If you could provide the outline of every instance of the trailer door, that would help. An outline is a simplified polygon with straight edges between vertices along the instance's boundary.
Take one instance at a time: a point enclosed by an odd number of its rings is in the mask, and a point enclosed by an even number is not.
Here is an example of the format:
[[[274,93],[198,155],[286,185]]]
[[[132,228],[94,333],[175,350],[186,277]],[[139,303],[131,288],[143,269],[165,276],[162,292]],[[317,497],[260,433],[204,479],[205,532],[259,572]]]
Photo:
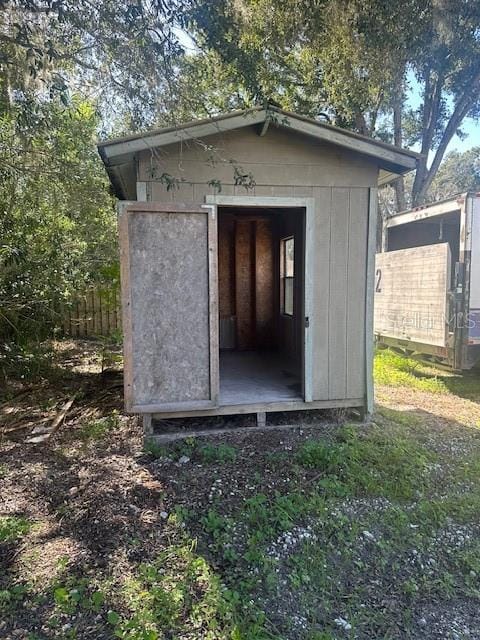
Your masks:
[[[451,255],[448,243],[417,247],[377,254],[376,258],[375,289],[375,311],[374,330],[378,336],[409,341],[418,345],[431,345],[446,348],[449,334],[449,315],[451,272]]]
[[[119,205],[119,220],[124,346],[125,403],[127,411],[138,413],[197,410],[216,407],[218,400],[218,369],[216,211],[214,206],[183,205],[179,203],[125,202]]]

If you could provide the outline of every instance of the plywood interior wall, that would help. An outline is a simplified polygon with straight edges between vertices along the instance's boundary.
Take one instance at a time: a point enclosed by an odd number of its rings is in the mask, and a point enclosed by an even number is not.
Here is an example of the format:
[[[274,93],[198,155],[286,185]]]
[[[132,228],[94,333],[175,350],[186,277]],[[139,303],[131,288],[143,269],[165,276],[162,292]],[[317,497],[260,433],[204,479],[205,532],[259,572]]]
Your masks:
[[[231,319],[235,326],[235,343],[229,345],[221,341],[220,348],[235,348],[240,350],[265,349],[277,349],[300,365],[302,356],[303,318],[304,209],[253,210],[226,208],[220,211],[218,225],[219,249],[219,305],[220,325]],[[291,236],[295,238],[295,263],[294,316],[282,315],[280,308],[280,262],[279,249],[281,239]]]
[[[264,348],[269,348],[273,345],[274,323],[274,243],[273,220],[265,216],[244,212],[227,212],[220,213],[218,226],[219,248],[219,306],[220,322],[231,319],[235,327],[235,345],[229,345],[241,350]],[[219,344],[223,349],[226,344]]]

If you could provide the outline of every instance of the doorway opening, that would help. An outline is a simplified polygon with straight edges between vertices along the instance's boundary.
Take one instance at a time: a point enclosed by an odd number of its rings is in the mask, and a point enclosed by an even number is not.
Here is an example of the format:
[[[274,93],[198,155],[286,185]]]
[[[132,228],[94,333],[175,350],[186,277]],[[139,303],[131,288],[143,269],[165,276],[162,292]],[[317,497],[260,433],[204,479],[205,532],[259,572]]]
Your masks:
[[[218,270],[220,393],[220,406],[303,400],[304,395],[303,365],[304,359],[304,291],[305,212],[303,208],[272,208],[226,206],[218,208]]]

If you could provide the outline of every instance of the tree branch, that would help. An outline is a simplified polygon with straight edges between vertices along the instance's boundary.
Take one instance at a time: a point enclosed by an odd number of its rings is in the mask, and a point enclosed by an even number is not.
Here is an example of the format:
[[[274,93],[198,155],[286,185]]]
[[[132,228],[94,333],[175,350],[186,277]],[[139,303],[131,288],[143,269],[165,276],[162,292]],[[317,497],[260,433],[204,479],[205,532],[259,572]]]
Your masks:
[[[426,195],[434,177],[435,177],[449,143],[464,119],[476,101],[480,96],[480,71],[479,71],[458,102],[451,116],[443,134],[439,145],[435,153],[431,166],[426,172],[423,180],[416,196],[414,204],[422,202]]]

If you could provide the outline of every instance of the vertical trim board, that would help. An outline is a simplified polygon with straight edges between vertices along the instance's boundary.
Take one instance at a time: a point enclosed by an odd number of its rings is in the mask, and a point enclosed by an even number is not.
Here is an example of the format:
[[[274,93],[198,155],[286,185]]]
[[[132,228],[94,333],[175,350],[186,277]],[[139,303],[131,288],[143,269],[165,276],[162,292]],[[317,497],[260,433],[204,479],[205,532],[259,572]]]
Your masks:
[[[133,329],[131,311],[130,266],[130,253],[128,227],[129,217],[127,210],[128,202],[120,202],[118,205],[118,226],[120,250],[121,299],[122,309],[123,343],[124,367],[124,392],[125,406],[127,411],[131,411],[133,404],[133,372],[132,365],[133,343]]]
[[[368,189],[350,191],[350,211],[347,280],[347,335],[346,392],[348,397],[360,397],[364,394],[365,384],[365,351],[364,346],[365,324],[366,294],[366,275],[368,228],[368,212],[369,208]]]
[[[346,353],[347,349],[346,338],[347,281],[348,265],[348,254],[349,188],[333,188],[332,193],[331,234],[330,284],[329,323],[329,399],[346,397]]]
[[[329,379],[330,375],[329,356],[329,335],[330,325],[329,316],[330,294],[331,217],[332,203],[332,189],[328,187],[319,187],[314,189],[315,203],[315,211],[313,223],[313,232],[310,239],[311,251],[311,274],[312,302],[311,315],[313,325],[311,329],[312,353],[312,388],[313,400],[327,400],[329,396]]]
[[[208,214],[207,232],[208,234],[208,254],[209,294],[209,317],[210,357],[210,385],[211,399],[214,404],[218,406],[219,392],[219,328],[218,324],[219,320],[218,295],[218,253],[217,249],[218,229],[218,214],[216,205],[201,205],[207,210]]]
[[[373,413],[374,407],[374,391],[373,370],[374,348],[373,326],[374,310],[374,283],[375,261],[376,239],[377,217],[377,188],[369,188],[369,195],[368,234],[367,249],[366,282],[365,334],[365,392],[366,410],[368,414]]]

